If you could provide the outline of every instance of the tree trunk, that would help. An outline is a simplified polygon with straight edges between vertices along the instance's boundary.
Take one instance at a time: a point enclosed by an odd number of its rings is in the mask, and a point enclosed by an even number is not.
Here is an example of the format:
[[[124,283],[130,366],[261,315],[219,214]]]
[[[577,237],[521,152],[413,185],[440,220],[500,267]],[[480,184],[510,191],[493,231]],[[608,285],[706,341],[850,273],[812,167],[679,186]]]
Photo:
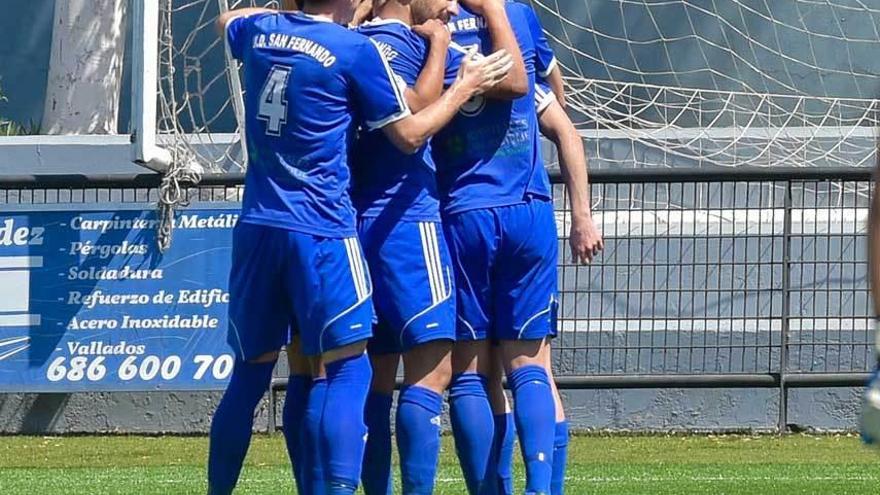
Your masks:
[[[54,22],[48,80],[41,131],[46,134],[115,134],[117,129],[118,108],[122,78],[122,70],[125,42],[124,31],[125,6],[128,0],[56,0],[55,5]]]

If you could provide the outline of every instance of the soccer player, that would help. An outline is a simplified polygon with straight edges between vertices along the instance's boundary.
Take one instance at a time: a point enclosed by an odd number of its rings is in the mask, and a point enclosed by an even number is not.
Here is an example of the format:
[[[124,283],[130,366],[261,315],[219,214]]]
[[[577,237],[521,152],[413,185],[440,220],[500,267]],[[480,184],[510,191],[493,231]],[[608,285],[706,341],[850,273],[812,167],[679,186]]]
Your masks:
[[[483,2],[482,8],[504,8],[517,39],[528,75],[525,96],[507,104],[478,97],[463,108],[460,115],[434,139],[434,153],[444,205],[443,220],[454,261],[458,303],[458,339],[453,352],[453,375],[450,398],[453,432],[470,493],[492,492],[497,462],[493,455],[493,437],[504,437],[505,417],[493,418],[486,385],[493,366],[492,342],[498,342],[498,351],[514,397],[514,416],[526,468],[526,493],[550,493],[556,415],[550,378],[544,366],[545,339],[554,332],[556,302],[557,238],[548,177],[539,156],[534,90],[535,74],[550,71],[552,61],[538,58],[524,6],[514,2]],[[449,23],[455,41],[462,45],[487,48],[487,21],[478,9],[465,9]]]
[[[403,155],[378,131],[361,135],[353,155],[353,199],[359,212],[359,233],[373,278],[378,322],[368,348],[375,374],[365,410],[369,434],[363,472],[364,491],[369,495],[390,493],[391,434],[389,418],[395,379],[401,353],[404,361],[404,385],[399,396],[397,414],[397,442],[401,460],[403,494],[432,494],[439,447],[439,431],[443,397],[451,376],[451,349],[455,334],[455,310],[451,263],[440,223],[439,200],[429,144],[413,155]],[[373,2],[374,19],[357,29],[378,43],[394,71],[408,87],[404,95],[415,113],[438,98],[444,86],[452,83],[463,53],[449,50],[450,36],[444,22],[457,11],[457,2],[445,0],[385,0]],[[492,95],[504,95],[512,83],[510,77],[491,90]]]
[[[469,98],[497,84],[510,62],[508,54],[498,53],[479,61],[465,58],[457,79],[438,101],[412,116],[401,89],[376,45],[367,38],[335,23],[349,21],[354,7],[352,0],[305,0],[302,12],[278,12],[257,7],[226,12],[216,22],[234,58],[243,61],[248,155],[250,159],[241,216],[233,234],[228,340],[237,356],[230,382],[212,420],[208,471],[209,493],[230,493],[235,485],[249,444],[255,407],[268,387],[279,350],[296,334],[315,371],[324,370],[309,390],[308,402],[292,394],[285,399],[284,418],[301,417],[307,402],[317,413],[305,419],[305,430],[315,437],[316,469],[325,481],[311,493],[353,494],[358,484],[366,431],[362,415],[372,372],[364,351],[372,323],[371,286],[356,234],[355,215],[348,193],[349,184],[348,151],[357,125],[382,130],[400,150],[413,152],[446,123]],[[288,440],[288,448],[299,446]]]
[[[536,103],[541,133],[556,146],[563,178],[568,191],[571,216],[569,243],[573,260],[577,263],[588,264],[604,247],[602,236],[593,222],[590,204],[586,156],[581,138],[561,104],[564,99],[556,96],[546,79],[539,78],[536,87]],[[509,403],[502,387],[500,361],[495,360],[496,368],[489,378],[489,397],[495,419],[496,429],[491,460],[497,462],[497,478],[488,492],[513,495],[512,462],[515,433]],[[554,439],[551,495],[563,495],[569,433],[563,403],[553,377],[550,347],[549,342],[542,352],[542,360],[552,388],[555,406],[556,422]],[[551,337],[556,336],[555,327]]]
[[[875,186],[870,211],[868,226],[868,267],[871,291],[875,314],[880,310],[880,192],[880,159],[875,170]],[[878,359],[864,394],[860,423],[861,437],[866,444],[877,445],[880,440],[880,333],[875,330],[875,350]]]
[[[592,219],[589,195],[589,183],[583,141],[564,110],[565,100],[561,72],[535,12],[528,6],[520,4],[520,8],[528,20],[536,55],[536,65],[544,68],[537,73],[536,100],[540,132],[556,145],[563,177],[568,191],[572,219],[569,239],[573,260],[583,264],[591,262],[594,256],[605,247],[600,232],[596,229]],[[496,360],[496,367],[489,380],[489,396],[495,418],[496,433],[493,445],[492,459],[497,461],[497,480],[491,489],[493,493],[513,494],[512,471],[513,443],[515,434],[508,401],[501,384],[500,363]],[[559,495],[563,494],[568,442],[568,426],[561,397],[553,380],[550,346],[546,345],[542,352],[542,360],[549,378],[554,397],[556,417],[551,494]],[[554,321],[552,335],[557,332]],[[540,153],[535,153],[541,165]]]

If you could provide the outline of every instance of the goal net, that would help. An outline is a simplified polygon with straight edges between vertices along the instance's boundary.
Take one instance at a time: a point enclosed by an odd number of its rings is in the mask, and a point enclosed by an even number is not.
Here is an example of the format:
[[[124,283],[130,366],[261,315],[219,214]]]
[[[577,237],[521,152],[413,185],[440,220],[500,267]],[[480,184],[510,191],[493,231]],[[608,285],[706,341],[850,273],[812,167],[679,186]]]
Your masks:
[[[701,1],[697,0],[531,0],[556,51],[568,85],[569,111],[586,140],[592,167],[771,166],[858,166],[873,163],[880,85],[880,6],[859,0],[794,0],[783,2],[760,0]],[[224,43],[214,34],[213,21],[221,10],[249,6],[277,6],[279,2],[259,0],[159,0],[157,144],[173,152],[175,161],[194,161],[207,171],[242,170],[247,160],[241,146],[239,80],[226,55]]]
[[[570,113],[587,141],[593,167],[772,166],[862,166],[874,163],[880,73],[876,55],[880,50],[880,4],[856,0],[793,0],[782,2],[763,0],[532,0],[556,49],[569,89]]]
[[[874,163],[880,76],[880,5],[862,0],[562,0],[531,0],[554,47],[567,84],[569,113],[584,138],[591,168],[751,166],[815,167],[866,166]],[[156,29],[156,39],[143,38],[147,48],[155,44],[158,96],[154,114],[148,111],[152,102],[148,67],[134,68],[135,83],[145,84],[143,108],[133,108],[134,118],[143,120],[134,133],[141,141],[154,135],[156,154],[140,157],[145,163],[156,157],[171,164],[170,176],[185,179],[194,168],[211,172],[242,171],[248,161],[242,145],[240,80],[236,66],[228,57],[223,41],[214,33],[213,22],[222,10],[250,6],[278,6],[275,0],[138,0],[144,7],[159,2],[154,29],[147,18],[143,30]],[[168,204],[175,202],[179,190],[169,186]]]

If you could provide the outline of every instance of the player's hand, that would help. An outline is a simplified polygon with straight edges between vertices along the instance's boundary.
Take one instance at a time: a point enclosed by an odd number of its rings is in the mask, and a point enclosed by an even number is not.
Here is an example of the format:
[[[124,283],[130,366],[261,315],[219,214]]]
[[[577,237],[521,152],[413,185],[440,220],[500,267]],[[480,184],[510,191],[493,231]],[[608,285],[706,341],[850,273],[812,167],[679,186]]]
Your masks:
[[[436,19],[431,19],[422,24],[413,27],[413,31],[415,32],[428,41],[432,47],[437,46],[446,49],[451,42],[451,34],[444,23]]]
[[[478,15],[484,15],[488,10],[501,8],[503,11],[503,0],[459,0],[459,3],[465,6],[470,11]]]
[[[571,225],[569,241],[574,262],[578,264],[589,264],[598,253],[604,249],[604,241],[601,233],[596,227],[590,215],[574,218]]]
[[[506,77],[513,66],[513,60],[510,54],[505,50],[500,50],[488,56],[484,57],[478,53],[476,48],[472,48],[463,59],[456,82],[473,96],[482,94],[494,87]]]
[[[373,0],[361,0],[355,10],[349,26],[358,26],[372,19],[373,17]]]

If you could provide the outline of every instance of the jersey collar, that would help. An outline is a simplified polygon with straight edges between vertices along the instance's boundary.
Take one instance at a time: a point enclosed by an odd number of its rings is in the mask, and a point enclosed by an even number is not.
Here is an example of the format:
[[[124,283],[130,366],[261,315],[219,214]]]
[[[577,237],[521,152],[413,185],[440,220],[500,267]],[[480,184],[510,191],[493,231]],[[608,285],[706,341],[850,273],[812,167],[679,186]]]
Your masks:
[[[315,21],[320,22],[333,23],[334,21],[330,18],[325,16],[319,15],[309,14],[298,10],[295,14],[306,18]]]
[[[369,26],[377,26],[393,24],[398,24],[405,27],[409,29],[411,27],[404,22],[398,19],[385,19],[378,17],[376,17],[362,25]]]

